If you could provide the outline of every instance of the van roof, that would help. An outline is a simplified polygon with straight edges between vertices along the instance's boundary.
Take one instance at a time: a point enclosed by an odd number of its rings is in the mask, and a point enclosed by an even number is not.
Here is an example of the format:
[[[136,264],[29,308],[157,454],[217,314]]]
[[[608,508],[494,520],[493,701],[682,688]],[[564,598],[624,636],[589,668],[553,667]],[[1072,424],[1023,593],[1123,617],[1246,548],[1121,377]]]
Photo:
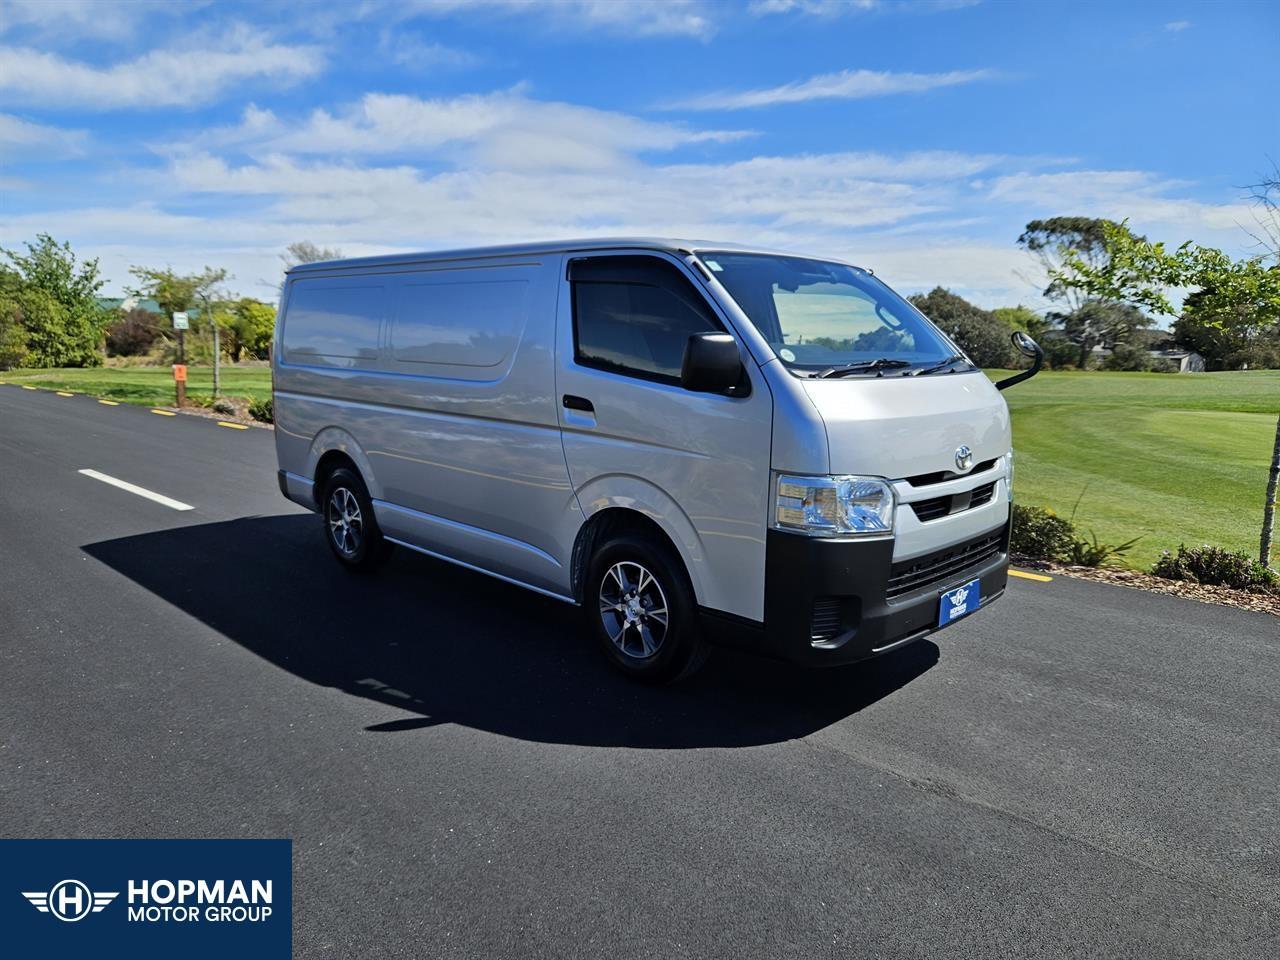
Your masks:
[[[773,250],[733,243],[650,237],[605,237],[566,240],[404,253],[324,261],[295,265],[286,272],[290,274],[359,267],[400,265],[421,262],[434,262],[625,248],[653,249],[671,253],[686,253],[707,250],[718,250],[765,253],[783,256],[804,256],[793,252]]]

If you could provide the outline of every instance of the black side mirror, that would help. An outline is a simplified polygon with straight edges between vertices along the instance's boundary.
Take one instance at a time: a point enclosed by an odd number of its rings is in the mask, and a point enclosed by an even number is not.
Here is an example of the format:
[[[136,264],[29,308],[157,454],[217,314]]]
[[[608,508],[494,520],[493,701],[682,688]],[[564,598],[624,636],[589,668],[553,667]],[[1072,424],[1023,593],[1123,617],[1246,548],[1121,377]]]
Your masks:
[[[731,335],[723,333],[705,333],[689,336],[683,357],[681,375],[681,386],[692,391],[724,394],[735,390],[742,383],[744,373],[737,343]]]
[[[1032,368],[998,382],[995,385],[998,390],[1002,390],[1035,376],[1042,368],[1044,356],[1043,349],[1026,332],[1018,331],[1011,334],[1011,341],[1019,352],[1033,360]]]

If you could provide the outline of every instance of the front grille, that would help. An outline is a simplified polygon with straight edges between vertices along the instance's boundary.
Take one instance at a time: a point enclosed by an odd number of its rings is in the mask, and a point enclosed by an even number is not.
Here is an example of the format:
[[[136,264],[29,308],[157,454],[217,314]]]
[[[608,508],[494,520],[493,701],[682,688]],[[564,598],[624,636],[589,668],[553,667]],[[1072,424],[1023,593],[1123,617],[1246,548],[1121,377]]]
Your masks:
[[[836,637],[840,631],[842,606],[841,598],[835,597],[819,597],[814,600],[811,622],[811,641],[816,642],[828,641]]]
[[[974,539],[930,554],[897,563],[892,566],[886,595],[889,599],[958,577],[966,570],[987,562],[1000,554],[1004,534],[1004,530],[998,530]]]
[[[912,486],[926,486],[975,475],[991,469],[998,463],[998,458],[981,462],[976,465],[967,473],[960,473],[949,471],[942,471],[912,476],[905,478],[908,484]]]
[[[950,495],[911,503],[910,505],[919,520],[927,521],[939,518],[950,513],[953,499]]]
[[[938,497],[912,502],[908,504],[920,521],[925,522],[985,505],[993,499],[995,488],[995,480],[968,491],[953,495]]]
[[[972,491],[969,506],[971,508],[977,507],[990,502],[994,494],[995,484],[996,483],[992,482],[976,488]]]

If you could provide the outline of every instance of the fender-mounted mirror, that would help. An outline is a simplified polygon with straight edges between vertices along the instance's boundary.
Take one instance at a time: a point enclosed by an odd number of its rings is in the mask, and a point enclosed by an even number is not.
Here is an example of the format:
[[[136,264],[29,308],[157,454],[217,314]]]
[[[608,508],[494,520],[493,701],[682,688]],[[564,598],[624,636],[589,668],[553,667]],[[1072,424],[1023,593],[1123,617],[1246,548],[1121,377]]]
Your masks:
[[[995,383],[997,389],[1002,390],[1035,376],[1042,368],[1044,356],[1043,349],[1026,332],[1018,331],[1011,334],[1011,341],[1019,352],[1033,360],[1032,366],[1027,370]]]

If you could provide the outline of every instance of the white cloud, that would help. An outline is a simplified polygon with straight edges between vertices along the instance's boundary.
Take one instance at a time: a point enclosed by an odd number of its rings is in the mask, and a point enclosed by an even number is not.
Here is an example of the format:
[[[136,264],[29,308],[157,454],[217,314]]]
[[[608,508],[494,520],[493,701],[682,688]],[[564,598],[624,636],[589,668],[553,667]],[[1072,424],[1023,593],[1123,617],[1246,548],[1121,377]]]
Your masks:
[[[1014,241],[1027,219],[1060,213],[1133,218],[1135,229],[1159,239],[1195,240],[1238,249],[1248,244],[1235,222],[1241,205],[1190,199],[1194,185],[1135,170],[1076,170],[1063,159],[949,151],[804,153],[723,160],[718,144],[742,134],[650,120],[575,104],[536,100],[520,89],[434,99],[371,93],[352,104],[293,116],[250,105],[236,126],[194,134],[157,149],[160,164],[111,175],[115,201],[92,207],[23,212],[0,223],[0,246],[10,246],[43,230],[70,241],[87,256],[98,256],[117,290],[130,263],[170,263],[183,270],[209,263],[230,267],[242,292],[270,296],[278,284],[278,253],[291,241],[306,239],[357,254],[573,236],[651,234],[727,240],[842,257],[867,265],[907,292],[943,284],[985,306],[1039,300]],[[29,142],[55,136],[51,129],[0,116],[0,133]]]
[[[282,86],[316,75],[323,65],[318,47],[273,44],[251,29],[243,26],[231,30],[216,44],[202,44],[192,49],[171,47],[157,49],[130,60],[100,67],[31,48],[0,46],[0,87],[13,99],[55,106],[84,106],[96,108],[190,106],[213,101],[233,84],[250,79],[266,79]]]
[[[1164,30],[1172,32],[1180,32],[1192,27],[1192,22],[1185,20],[1179,20],[1170,22],[1164,24]]]
[[[447,157],[486,167],[523,168],[595,168],[626,163],[631,155],[651,151],[664,151],[687,145],[724,143],[751,135],[746,131],[697,130],[675,123],[655,123],[626,114],[558,102],[533,100],[517,90],[425,100],[407,95],[369,94],[335,112],[315,109],[301,124],[280,118],[270,111],[248,107],[240,125],[201,136],[199,143],[237,148],[249,154],[352,155],[421,155],[444,151]]]
[[[1130,220],[1139,232],[1154,228],[1174,228],[1204,237],[1209,230],[1233,235],[1242,225],[1251,223],[1251,211],[1247,202],[1211,203],[1169,195],[1192,185],[1185,181],[1161,179],[1145,171],[1080,170],[1054,173],[1036,173],[1024,172],[998,177],[989,185],[988,196],[993,200],[1017,204],[1030,211],[1043,211]]]
[[[379,53],[397,65],[418,71],[444,68],[457,69],[475,66],[480,62],[480,57],[468,51],[425,40],[409,32],[397,29],[384,29],[379,37]]]
[[[76,38],[89,38],[112,41],[122,40],[133,36],[143,18],[154,13],[188,13],[204,1],[175,4],[169,0],[53,0],[0,0],[0,35],[20,30],[35,34],[43,40],[64,40]]]
[[[11,162],[19,158],[26,159],[36,158],[45,159],[81,154],[88,139],[87,131],[62,128],[35,123],[7,114],[0,114],[0,157]]]
[[[748,7],[752,14],[759,16],[788,13],[798,13],[828,17],[840,16],[850,12],[876,9],[882,5],[880,0],[752,0]]]
[[[1018,302],[1035,303],[1039,301],[1039,288],[1027,280],[1028,264],[1026,255],[1011,244],[999,245],[963,237],[943,237],[931,243],[908,246],[886,246],[853,241],[846,256],[850,261],[873,267],[878,276],[903,293],[922,292],[941,285],[986,309]]]
[[[753,0],[748,6],[749,12],[756,16],[764,16],[778,14],[798,14],[826,18],[832,18],[871,11],[932,12],[956,9],[975,5],[982,0]]]
[[[714,92],[671,104],[670,109],[703,110],[725,110],[753,108],[823,99],[857,99],[907,93],[917,93],[984,80],[995,76],[994,71],[983,69],[953,71],[942,73],[887,72],[859,69],[819,75],[806,80],[755,90]]]
[[[582,31],[598,29],[618,34],[637,36],[667,35],[706,38],[714,32],[714,7],[702,0],[558,0],[542,3],[531,0],[398,0],[394,4],[377,6],[376,10],[400,17],[490,14],[538,16],[547,26],[560,30]]]

